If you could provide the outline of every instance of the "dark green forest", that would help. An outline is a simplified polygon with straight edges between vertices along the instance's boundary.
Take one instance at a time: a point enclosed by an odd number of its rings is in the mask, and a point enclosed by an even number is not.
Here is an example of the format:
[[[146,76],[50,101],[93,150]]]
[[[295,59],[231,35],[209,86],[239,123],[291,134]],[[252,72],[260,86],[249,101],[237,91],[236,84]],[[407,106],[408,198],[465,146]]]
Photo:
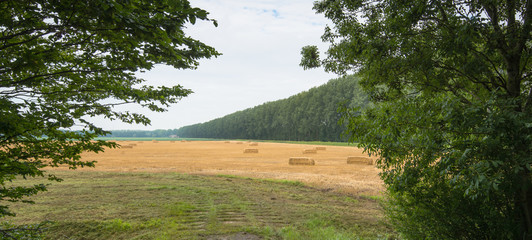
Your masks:
[[[346,127],[338,124],[341,115],[338,111],[339,106],[356,107],[362,107],[368,104],[367,96],[358,88],[358,78],[354,76],[348,76],[335,79],[331,79],[328,83],[311,89],[285,99],[265,103],[258,106],[233,113],[217,119],[176,129],[147,131],[133,130],[115,130],[107,137],[165,137],[178,136],[184,138],[209,138],[232,139],[249,139],[303,141],[345,141],[346,139],[341,136]]]
[[[368,103],[367,96],[358,88],[358,78],[353,75],[330,80],[322,86],[316,87],[285,99],[265,103],[255,107],[240,111],[203,123],[183,127],[177,130],[177,135],[181,137],[196,138],[250,139],[305,141],[345,141],[346,139],[341,136],[346,127],[338,124],[342,114],[338,112],[339,105],[344,105],[348,107],[364,106]]]

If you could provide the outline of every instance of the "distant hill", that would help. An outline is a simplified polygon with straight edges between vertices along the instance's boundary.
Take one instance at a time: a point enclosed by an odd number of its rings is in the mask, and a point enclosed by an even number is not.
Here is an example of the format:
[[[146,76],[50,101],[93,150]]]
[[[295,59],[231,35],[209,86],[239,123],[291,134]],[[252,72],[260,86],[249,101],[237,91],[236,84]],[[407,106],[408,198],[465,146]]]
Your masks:
[[[345,127],[338,124],[341,115],[337,110],[341,103],[350,107],[367,105],[368,101],[366,96],[358,86],[358,78],[354,76],[348,76],[331,80],[325,84],[300,93],[289,98],[266,103],[255,107],[240,111],[203,123],[183,127],[177,130],[176,134],[181,137],[194,138],[252,139],[273,140],[325,141],[344,141],[341,135]]]

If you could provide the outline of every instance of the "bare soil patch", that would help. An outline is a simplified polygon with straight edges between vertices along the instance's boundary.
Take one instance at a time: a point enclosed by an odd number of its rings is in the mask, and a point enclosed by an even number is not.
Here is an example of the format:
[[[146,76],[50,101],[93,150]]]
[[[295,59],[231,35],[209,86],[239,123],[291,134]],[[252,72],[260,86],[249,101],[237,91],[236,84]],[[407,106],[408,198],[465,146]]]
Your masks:
[[[352,156],[360,156],[369,157],[356,147],[327,146],[325,150],[320,150],[310,156],[315,161],[315,165],[289,165],[289,157],[309,157],[309,154],[304,154],[304,149],[314,149],[319,146],[278,143],[261,143],[253,147],[258,149],[258,153],[248,154],[243,153],[249,144],[233,141],[228,142],[218,141],[190,141],[186,142],[154,141],[149,142],[119,141],[119,145],[132,147],[116,149],[108,149],[102,154],[86,153],[82,155],[82,160],[97,160],[96,168],[79,169],[83,171],[149,172],[174,172],[195,174],[216,175],[223,174],[257,178],[278,179],[300,181],[304,183],[321,189],[359,195],[378,195],[384,188],[378,175],[379,171],[374,165],[360,164],[347,164],[347,157]]]

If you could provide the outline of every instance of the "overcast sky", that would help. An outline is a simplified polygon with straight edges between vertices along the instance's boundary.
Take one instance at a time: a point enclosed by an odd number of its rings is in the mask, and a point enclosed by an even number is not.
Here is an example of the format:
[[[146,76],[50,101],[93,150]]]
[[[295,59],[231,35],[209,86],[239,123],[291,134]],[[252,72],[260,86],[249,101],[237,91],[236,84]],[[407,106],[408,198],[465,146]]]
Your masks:
[[[192,6],[202,8],[210,12],[210,17],[218,20],[219,26],[215,28],[211,22],[199,22],[187,28],[186,33],[216,49],[224,55],[217,58],[202,60],[197,70],[176,70],[166,66],[159,66],[148,72],[139,75],[153,85],[181,85],[195,92],[173,105],[165,113],[154,113],[131,106],[122,109],[145,113],[152,121],[151,126],[131,125],[115,121],[96,120],[97,124],[108,130],[131,129],[141,130],[170,129],[207,121],[267,102],[282,99],[323,84],[337,76],[325,73],[322,68],[304,71],[299,65],[301,47],[308,45],[318,45],[323,52],[327,47],[320,38],[328,21],[324,16],[312,10],[313,0],[191,0]]]

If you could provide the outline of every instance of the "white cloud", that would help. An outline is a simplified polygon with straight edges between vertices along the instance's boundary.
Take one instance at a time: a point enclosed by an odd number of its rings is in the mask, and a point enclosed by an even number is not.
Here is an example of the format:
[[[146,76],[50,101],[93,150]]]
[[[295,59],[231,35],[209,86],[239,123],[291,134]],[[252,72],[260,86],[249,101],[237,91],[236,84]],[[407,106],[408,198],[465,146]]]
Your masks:
[[[304,0],[276,1],[214,0],[192,0],[191,5],[210,11],[210,17],[218,21],[220,27],[215,27],[209,22],[199,22],[188,27],[187,33],[216,49],[224,55],[214,59],[202,60],[198,70],[176,70],[162,65],[142,75],[152,85],[172,85],[179,84],[194,91],[194,93],[177,104],[171,106],[166,113],[154,113],[131,106],[124,108],[147,114],[152,120],[152,126],[130,125],[116,121],[112,122],[97,120],[98,124],[109,130],[124,129],[171,129],[207,121],[266,102],[282,99],[325,83],[336,75],[324,73],[321,69],[305,71],[299,66],[301,46],[310,45],[318,45],[323,51],[328,47],[319,40],[328,21],[321,15],[317,15],[312,8],[312,1]]]

